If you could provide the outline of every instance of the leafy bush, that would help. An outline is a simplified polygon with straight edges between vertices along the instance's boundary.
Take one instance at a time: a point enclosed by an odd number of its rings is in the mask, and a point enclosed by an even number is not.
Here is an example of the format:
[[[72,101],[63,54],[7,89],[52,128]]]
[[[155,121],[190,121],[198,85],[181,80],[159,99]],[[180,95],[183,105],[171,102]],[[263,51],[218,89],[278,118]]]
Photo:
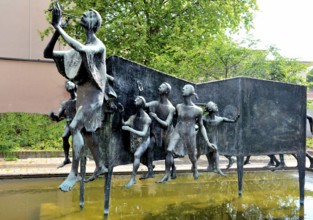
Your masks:
[[[307,109],[313,109],[313,104],[312,106],[313,100],[307,100]]]
[[[313,149],[313,138],[307,138],[306,141],[306,147],[312,149]]]
[[[64,126],[66,122],[62,121],[58,123],[52,122],[48,115],[37,114],[23,113],[2,113],[0,116],[0,151],[12,151],[24,149],[37,150],[51,150],[56,149],[60,150],[62,145],[62,139],[61,137],[63,132]]]

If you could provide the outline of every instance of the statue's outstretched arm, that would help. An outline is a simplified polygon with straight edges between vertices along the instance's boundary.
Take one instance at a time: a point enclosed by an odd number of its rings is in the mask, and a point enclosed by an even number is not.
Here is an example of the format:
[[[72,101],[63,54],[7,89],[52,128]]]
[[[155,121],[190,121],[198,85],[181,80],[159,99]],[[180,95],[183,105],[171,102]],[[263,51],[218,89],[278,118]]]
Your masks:
[[[240,116],[241,115],[238,115],[234,118],[236,119],[230,119],[226,117],[223,117],[223,122],[227,122],[234,123],[237,121]]]
[[[50,113],[49,117],[54,121],[58,122],[64,119],[65,117],[65,109],[62,103],[60,110],[59,108],[59,110],[57,114],[56,114],[53,112]]]
[[[58,38],[60,35],[58,31],[55,31],[51,39],[48,44],[44,50],[44,58],[52,59],[54,58],[53,54],[53,50],[56,43],[58,39]]]
[[[55,2],[52,7],[51,12],[52,10],[52,25],[55,29],[63,38],[71,47],[77,51],[81,52],[84,51],[84,45],[75,39],[71,37],[66,33],[62,27],[62,11],[61,7],[58,2]]]
[[[69,36],[63,29],[60,25],[58,25],[55,27],[56,29],[60,34],[63,38],[69,45],[71,47],[75,50],[79,52],[83,52],[87,49],[85,49],[85,45],[84,45],[75,39]]]
[[[54,48],[57,41],[60,36],[60,33],[57,29],[53,34],[51,39],[45,49],[43,53],[43,56],[48,59],[52,59],[58,57],[64,56],[64,52],[58,51],[53,51]],[[61,11],[59,4],[56,2],[55,2],[52,7],[51,11],[58,9],[59,11],[58,16],[59,14],[59,18],[55,18],[55,15],[52,20],[52,25],[54,25],[54,23],[58,22],[62,28],[65,28],[68,23],[70,19],[70,17],[69,16],[63,24],[61,21],[61,14],[60,9]]]

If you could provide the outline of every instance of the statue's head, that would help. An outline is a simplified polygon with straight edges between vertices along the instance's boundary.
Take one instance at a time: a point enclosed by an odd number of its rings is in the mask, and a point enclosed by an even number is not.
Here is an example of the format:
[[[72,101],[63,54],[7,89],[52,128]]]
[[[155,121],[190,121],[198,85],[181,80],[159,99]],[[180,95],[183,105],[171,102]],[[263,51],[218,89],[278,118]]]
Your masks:
[[[135,99],[135,106],[138,108],[144,108],[146,104],[146,102],[145,98],[141,96],[137,96]]]
[[[211,101],[207,103],[205,109],[206,107],[206,111],[209,112],[218,112],[218,108],[217,104]]]
[[[90,10],[84,13],[81,19],[81,25],[85,28],[89,30],[91,29],[95,32],[97,32],[100,27],[102,23],[102,19],[100,15],[96,10],[90,9]]]
[[[182,95],[185,97],[194,95],[196,98],[197,100],[198,98],[198,97],[196,93],[195,92],[194,86],[191,85],[191,84],[187,84],[183,87],[182,91]]]
[[[73,82],[69,81],[66,81],[65,86],[66,90],[69,92],[74,91],[72,90],[76,90],[76,86]]]
[[[159,93],[162,94],[169,94],[171,91],[171,85],[169,83],[165,82],[163,82],[159,87]]]

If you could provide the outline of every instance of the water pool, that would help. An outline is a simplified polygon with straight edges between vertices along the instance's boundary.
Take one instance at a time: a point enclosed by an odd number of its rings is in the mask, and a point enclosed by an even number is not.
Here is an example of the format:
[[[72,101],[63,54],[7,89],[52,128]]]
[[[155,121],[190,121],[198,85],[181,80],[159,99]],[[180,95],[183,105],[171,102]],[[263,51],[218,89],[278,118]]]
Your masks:
[[[167,183],[159,184],[154,183],[162,176],[157,174],[155,178],[141,181],[137,179],[137,184],[130,189],[124,189],[124,185],[128,180],[130,176],[126,175],[113,176],[111,194],[111,201],[109,219],[217,219],[222,220],[234,219],[238,220],[243,219],[313,219],[313,173],[306,172],[305,195],[305,202],[304,209],[299,208],[299,194],[298,175],[297,171],[258,171],[256,172],[245,172],[243,186],[243,197],[237,197],[237,173],[229,173],[226,178],[213,173],[202,173],[197,181],[193,180],[192,173],[178,174],[177,179]],[[79,210],[79,183],[72,191],[65,193],[58,190],[58,185],[62,182],[63,178],[35,178],[33,179],[16,179],[0,180],[0,207],[1,219],[33,220],[38,219],[76,219],[104,219],[103,212],[103,177],[85,185],[85,209]]]

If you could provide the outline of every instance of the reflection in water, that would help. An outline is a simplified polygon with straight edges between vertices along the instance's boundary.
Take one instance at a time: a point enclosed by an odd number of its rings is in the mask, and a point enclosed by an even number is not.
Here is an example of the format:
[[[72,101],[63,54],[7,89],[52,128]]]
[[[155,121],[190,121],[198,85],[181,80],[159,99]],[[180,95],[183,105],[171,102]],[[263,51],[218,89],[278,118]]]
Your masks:
[[[225,177],[210,173],[202,173],[198,181],[193,180],[192,174],[180,174],[177,179],[160,185],[153,182],[161,176],[151,179],[140,181],[130,189],[124,189],[124,184],[129,176],[114,176],[112,186],[110,214],[109,219],[232,219],[313,219],[313,174],[307,172],[304,211],[299,208],[299,193],[297,171],[281,171],[277,172],[264,171],[260,172],[247,172],[244,174],[243,197],[237,197],[237,173],[232,173]],[[75,187],[73,191],[66,193],[57,190],[61,178],[40,179],[0,180],[0,212],[3,219],[103,219],[103,178],[86,184],[85,210],[79,211],[79,187]]]

